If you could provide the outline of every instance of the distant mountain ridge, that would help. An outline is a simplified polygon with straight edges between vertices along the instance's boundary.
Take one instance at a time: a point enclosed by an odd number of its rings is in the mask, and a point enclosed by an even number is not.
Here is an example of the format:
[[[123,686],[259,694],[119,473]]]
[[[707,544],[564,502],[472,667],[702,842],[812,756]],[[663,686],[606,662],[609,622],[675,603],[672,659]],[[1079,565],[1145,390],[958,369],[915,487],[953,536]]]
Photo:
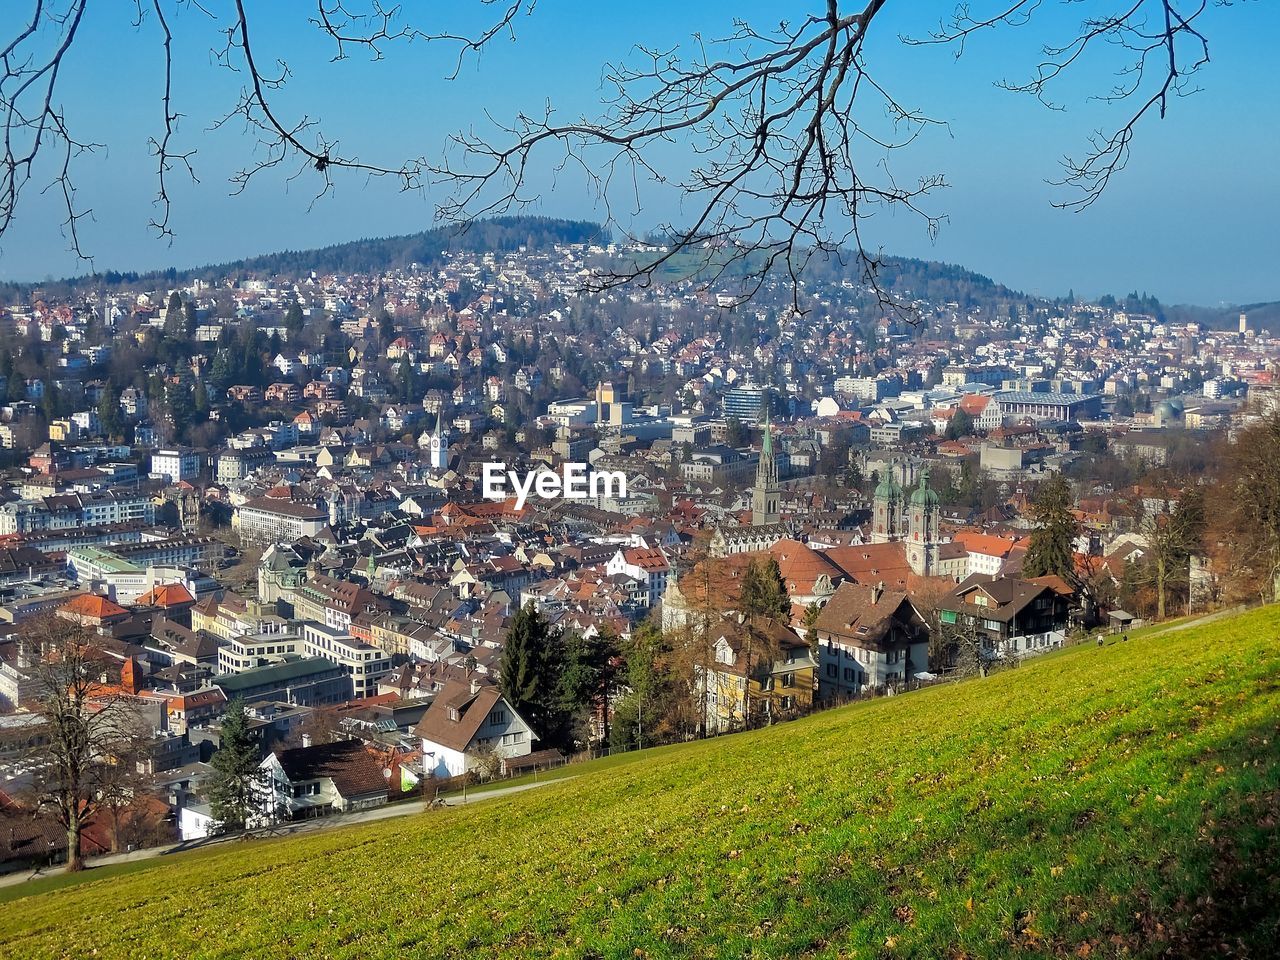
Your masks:
[[[212,282],[230,275],[260,279],[334,273],[372,273],[407,268],[413,264],[428,268],[440,265],[444,251],[509,253],[523,246],[536,251],[565,243],[609,243],[612,238],[609,229],[595,222],[536,216],[493,218],[472,224],[465,229],[437,227],[416,233],[378,238],[365,238],[308,250],[286,250],[217,264],[143,272],[113,271],[40,283],[8,284],[1,288],[10,302],[29,296],[35,290],[53,298],[93,290],[141,286],[172,287],[198,280]],[[1038,300],[959,265],[886,255],[880,257],[877,275],[883,289],[906,297],[926,299],[937,303],[959,302],[963,307]],[[841,258],[831,256],[810,262],[809,273],[815,279],[837,282],[862,276],[863,265],[851,254]],[[673,280],[678,271],[659,279]]]

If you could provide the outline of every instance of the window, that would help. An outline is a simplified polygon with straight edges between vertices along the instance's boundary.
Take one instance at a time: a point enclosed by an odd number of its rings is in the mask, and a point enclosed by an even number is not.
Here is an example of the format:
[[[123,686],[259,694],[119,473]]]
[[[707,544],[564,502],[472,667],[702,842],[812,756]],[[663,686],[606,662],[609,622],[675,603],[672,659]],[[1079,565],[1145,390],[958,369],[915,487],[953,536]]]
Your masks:
[[[838,669],[836,664],[826,664],[826,673],[829,678],[835,678],[838,674]]]
[[[852,668],[844,668],[844,679],[849,682],[853,682],[856,678],[856,671]]]
[[[795,677],[794,673],[787,673],[782,675],[781,680],[781,686],[785,688],[795,686]]]
[[[489,714],[489,725],[499,725],[505,723],[507,720],[507,716],[505,710],[501,708],[496,708]]]

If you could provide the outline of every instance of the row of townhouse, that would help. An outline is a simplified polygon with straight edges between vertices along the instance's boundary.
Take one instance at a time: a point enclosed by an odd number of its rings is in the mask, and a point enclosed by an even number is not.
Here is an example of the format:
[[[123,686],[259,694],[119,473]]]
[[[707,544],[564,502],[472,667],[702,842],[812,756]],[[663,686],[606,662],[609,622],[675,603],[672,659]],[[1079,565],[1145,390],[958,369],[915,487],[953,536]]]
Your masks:
[[[52,530],[68,530],[128,523],[137,523],[154,527],[156,519],[156,506],[151,496],[141,492],[125,492],[109,491],[98,495],[67,494],[44,497],[33,500],[20,500],[0,505],[0,535]]]

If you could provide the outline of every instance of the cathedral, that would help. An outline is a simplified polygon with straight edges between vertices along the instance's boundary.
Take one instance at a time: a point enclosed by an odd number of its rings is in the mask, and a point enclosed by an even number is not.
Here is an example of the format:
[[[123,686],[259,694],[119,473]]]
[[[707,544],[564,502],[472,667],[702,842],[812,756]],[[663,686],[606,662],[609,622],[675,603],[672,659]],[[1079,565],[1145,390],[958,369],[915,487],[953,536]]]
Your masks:
[[[928,471],[923,471],[915,489],[908,491],[898,480],[893,471],[889,471],[876,488],[873,497],[871,541],[875,543],[900,542],[904,544],[908,564],[914,573],[921,576],[937,576],[940,544],[939,529],[939,496],[928,485]]]

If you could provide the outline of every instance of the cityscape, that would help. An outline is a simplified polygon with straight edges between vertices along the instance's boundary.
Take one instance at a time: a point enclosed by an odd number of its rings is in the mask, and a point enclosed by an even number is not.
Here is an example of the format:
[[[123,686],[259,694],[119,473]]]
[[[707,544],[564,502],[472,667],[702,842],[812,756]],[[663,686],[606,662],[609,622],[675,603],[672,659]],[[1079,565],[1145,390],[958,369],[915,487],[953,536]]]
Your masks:
[[[1164,302],[1160,288],[1105,292],[1083,271],[1056,293],[1025,292],[1015,270],[990,275],[933,257],[873,252],[857,232],[830,238],[787,211],[818,187],[800,158],[790,194],[743,186],[763,168],[710,167],[745,195],[710,202],[698,228],[632,230],[609,215],[574,219],[520,210],[526,156],[555,125],[523,118],[511,154],[456,140],[511,180],[495,202],[492,175],[418,164],[388,168],[406,190],[449,179],[464,185],[453,225],[269,252],[193,267],[83,269],[0,284],[0,903],[4,956],[450,956],[701,957],[1272,956],[1280,929],[1280,753],[1280,301]],[[332,177],[389,173],[277,120],[273,85],[250,86],[239,111],[266,152],[236,186],[294,156],[323,179],[318,218]],[[342,45],[459,40],[401,25],[399,8],[357,15],[325,0],[312,24]],[[778,50],[818,50],[806,31],[848,38],[854,63],[881,3],[850,13],[836,2],[798,28],[782,24]],[[1016,4],[985,22],[961,10],[928,42],[963,43],[989,25],[1021,26],[1039,5]],[[674,124],[670,89],[711,96],[659,63],[612,79],[669,83],[641,107]],[[0,238],[21,245],[21,164],[12,147],[0,193]],[[1074,183],[1094,202],[1129,150],[1127,138],[1080,163]],[[47,76],[4,55],[0,105],[26,136],[22,78]],[[1194,3],[1162,2],[1165,52],[1201,35]],[[158,139],[162,241],[179,194],[165,178],[190,160]],[[227,50],[256,77],[245,5],[234,4]],[[1084,25],[1130,46],[1150,28],[1129,14]],[[71,191],[63,231],[79,260],[94,235]],[[747,195],[793,231],[756,235]],[[169,33],[177,8],[138,9]],[[635,148],[607,123],[588,135]],[[517,1],[495,30],[530,14]]]

